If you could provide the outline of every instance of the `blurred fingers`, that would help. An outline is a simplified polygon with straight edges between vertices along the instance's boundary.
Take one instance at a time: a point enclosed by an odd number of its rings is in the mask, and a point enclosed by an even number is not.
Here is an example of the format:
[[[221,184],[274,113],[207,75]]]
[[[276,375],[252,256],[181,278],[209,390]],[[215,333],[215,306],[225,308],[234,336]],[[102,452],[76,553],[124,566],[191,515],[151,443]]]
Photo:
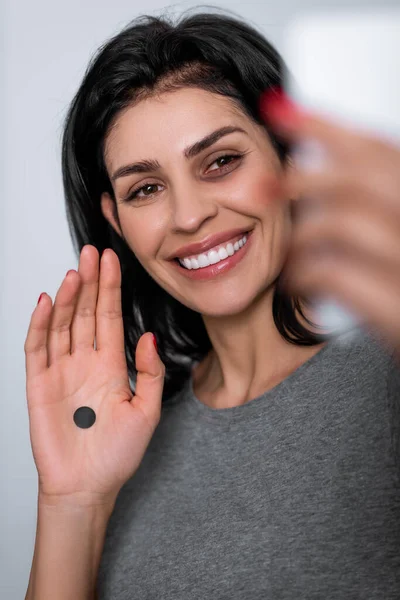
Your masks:
[[[312,210],[302,215],[301,207],[297,214],[297,222],[293,228],[290,246],[286,261],[294,265],[300,260],[303,254],[318,248],[330,247],[332,251],[349,256],[353,256],[360,261],[373,264],[378,268],[390,273],[399,273],[400,279],[400,221],[392,218],[384,213],[369,212],[352,207],[342,210],[336,206],[328,207],[315,206],[312,212],[313,204],[309,203]]]
[[[291,263],[283,272],[281,286],[288,294],[297,294],[317,298],[334,298],[360,317],[390,342],[393,347],[400,347],[400,279],[397,273],[381,269],[378,265],[333,252],[314,249],[314,252],[305,253],[297,259],[296,264]]]

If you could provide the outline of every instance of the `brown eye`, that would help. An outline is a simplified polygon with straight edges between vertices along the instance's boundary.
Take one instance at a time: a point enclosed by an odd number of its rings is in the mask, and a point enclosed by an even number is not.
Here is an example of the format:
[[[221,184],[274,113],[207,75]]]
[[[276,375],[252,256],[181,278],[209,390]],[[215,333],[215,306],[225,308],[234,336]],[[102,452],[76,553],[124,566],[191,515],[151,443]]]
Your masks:
[[[229,164],[229,163],[233,157],[229,157],[225,156],[219,158],[214,162],[219,163],[219,165],[223,167],[225,162],[225,164]],[[222,161],[222,166],[221,163],[221,162],[218,161]]]
[[[154,188],[157,187],[157,184],[149,184],[144,186],[140,189],[145,190],[150,188]],[[145,195],[147,195],[146,193]]]
[[[236,160],[236,161],[240,159],[243,155],[239,154],[241,155],[223,155],[219,157],[212,162],[210,166],[214,165],[212,164],[220,163],[221,167],[219,165],[217,169],[209,169],[212,171],[217,171],[222,170]],[[222,160],[222,164],[221,166],[221,162]]]
[[[142,186],[132,191],[124,200],[124,202],[128,202],[137,198],[138,197],[143,197],[143,196],[139,196],[139,192],[146,190],[150,188],[157,188],[159,184],[153,184],[149,183]],[[146,197],[151,196],[153,192],[149,192],[151,193],[144,193],[144,197]]]

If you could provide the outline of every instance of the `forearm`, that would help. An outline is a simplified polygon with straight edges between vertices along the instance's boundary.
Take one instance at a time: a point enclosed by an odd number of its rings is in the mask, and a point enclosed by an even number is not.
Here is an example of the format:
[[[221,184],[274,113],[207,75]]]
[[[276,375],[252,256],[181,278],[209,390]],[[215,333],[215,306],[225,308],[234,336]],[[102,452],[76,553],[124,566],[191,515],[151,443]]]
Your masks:
[[[57,600],[93,600],[95,591],[95,585],[102,552],[107,524],[112,512],[113,505],[106,505],[97,507],[61,506],[44,505],[38,502],[38,516],[34,556],[30,576],[29,584],[25,600],[44,600],[57,598]]]

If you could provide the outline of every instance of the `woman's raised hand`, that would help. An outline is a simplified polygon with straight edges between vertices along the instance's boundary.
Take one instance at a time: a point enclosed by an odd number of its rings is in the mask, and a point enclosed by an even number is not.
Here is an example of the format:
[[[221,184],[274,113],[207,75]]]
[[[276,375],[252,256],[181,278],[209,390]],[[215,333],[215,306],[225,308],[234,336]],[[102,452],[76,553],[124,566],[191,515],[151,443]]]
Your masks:
[[[85,245],[81,252],[78,271],[72,271],[65,277],[57,293],[53,307],[50,296],[44,294],[32,315],[24,347],[26,362],[26,388],[30,426],[30,436],[34,460],[39,474],[39,502],[46,504],[73,504],[89,506],[113,503],[123,485],[137,470],[160,419],[165,370],[156,350],[151,332],[146,332],[138,342],[135,354],[137,374],[136,395],[131,394],[125,354],[121,299],[121,272],[118,257],[111,249],[106,249],[99,262],[99,254],[95,246]],[[76,426],[73,416],[76,410],[83,406],[92,408],[96,415],[95,424],[85,429]]]

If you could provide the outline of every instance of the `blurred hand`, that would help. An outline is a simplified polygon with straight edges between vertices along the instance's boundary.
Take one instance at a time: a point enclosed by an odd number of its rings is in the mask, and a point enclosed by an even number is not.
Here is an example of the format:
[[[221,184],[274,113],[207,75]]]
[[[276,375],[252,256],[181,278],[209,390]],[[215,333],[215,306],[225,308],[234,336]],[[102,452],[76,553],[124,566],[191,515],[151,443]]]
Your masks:
[[[325,161],[314,168],[299,164],[288,170],[286,178],[287,193],[298,196],[300,218],[302,208],[311,208],[293,225],[293,235],[282,275],[282,288],[291,294],[310,295],[320,298],[333,297],[356,314],[381,335],[400,357],[400,148],[381,138],[340,125],[318,115],[303,112],[282,94],[268,94],[267,103],[263,97],[260,104],[262,114],[279,136],[301,148],[301,144],[316,143],[323,149]]]

